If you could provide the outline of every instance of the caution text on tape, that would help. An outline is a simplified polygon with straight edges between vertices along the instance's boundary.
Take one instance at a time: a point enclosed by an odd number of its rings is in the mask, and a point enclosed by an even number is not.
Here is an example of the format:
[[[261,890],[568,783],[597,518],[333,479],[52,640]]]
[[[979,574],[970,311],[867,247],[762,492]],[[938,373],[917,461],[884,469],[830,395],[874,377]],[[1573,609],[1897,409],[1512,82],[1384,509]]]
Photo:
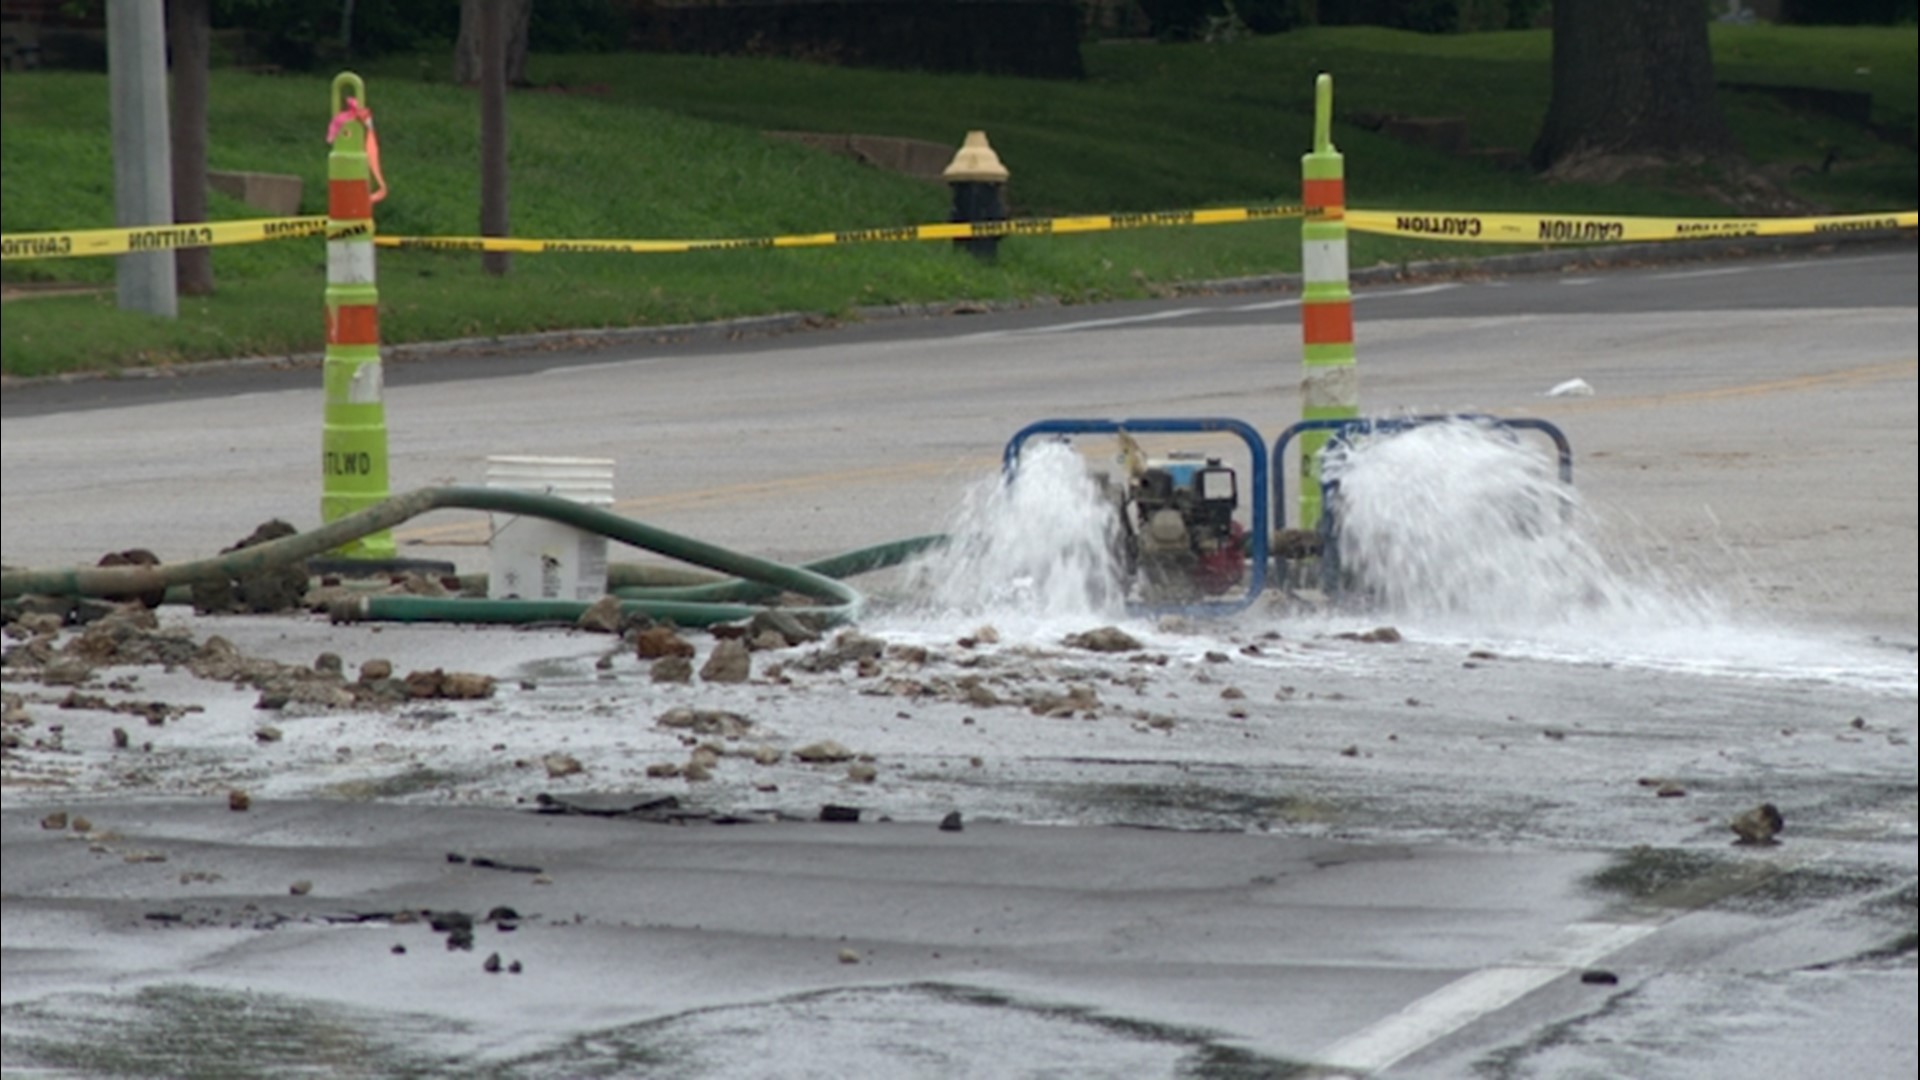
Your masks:
[[[1079,234],[1106,231],[1226,224],[1342,215],[1349,228],[1358,232],[1442,241],[1535,245],[1658,241],[1721,237],[1762,237],[1915,228],[1920,215],[1912,211],[1788,218],[1685,218],[1457,211],[1364,210],[1309,211],[1298,205],[1257,206],[914,225],[773,236],[707,239],[536,239],[446,236],[376,236],[376,245],[400,249],[475,252],[568,253],[674,253]],[[5,261],[94,256],[324,236],[331,240],[361,238],[373,230],[366,221],[329,229],[327,217],[310,216],[133,228],[24,233],[0,236],[0,255]]]
[[[127,228],[116,228],[11,234],[0,237],[0,257],[7,261],[55,258],[117,255],[140,252],[225,245],[317,236],[325,232],[327,219],[322,216],[245,220]]]
[[[1050,218],[1027,218],[985,222],[928,224],[760,237],[675,240],[564,240],[435,236],[379,236],[375,242],[381,246],[402,249],[479,252],[553,253],[572,252],[626,253],[677,253],[726,250],[795,248],[874,243],[928,241],[1073,234],[1101,231],[1239,223],[1305,217],[1307,212],[1297,204],[1131,213]]]
[[[1675,218],[1562,214],[1533,214],[1455,211],[1360,210],[1349,208],[1344,215],[1348,228],[1359,232],[1444,241],[1521,244],[1566,244],[1658,241],[1724,237],[1757,237],[1888,230],[1914,227],[1920,215],[1914,211],[1787,218]]]

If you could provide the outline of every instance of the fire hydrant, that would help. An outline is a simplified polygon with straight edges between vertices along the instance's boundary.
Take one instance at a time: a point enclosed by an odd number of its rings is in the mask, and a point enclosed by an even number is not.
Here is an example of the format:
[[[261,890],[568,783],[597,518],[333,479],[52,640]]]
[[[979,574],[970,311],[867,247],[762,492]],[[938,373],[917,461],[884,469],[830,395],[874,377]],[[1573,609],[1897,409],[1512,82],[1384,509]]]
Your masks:
[[[974,130],[968,132],[961,146],[942,175],[952,189],[953,197],[950,221],[956,223],[1003,221],[1009,217],[1005,185],[1011,175],[988,142],[985,131]],[[954,243],[984,262],[992,262],[996,256],[999,236],[956,239]]]

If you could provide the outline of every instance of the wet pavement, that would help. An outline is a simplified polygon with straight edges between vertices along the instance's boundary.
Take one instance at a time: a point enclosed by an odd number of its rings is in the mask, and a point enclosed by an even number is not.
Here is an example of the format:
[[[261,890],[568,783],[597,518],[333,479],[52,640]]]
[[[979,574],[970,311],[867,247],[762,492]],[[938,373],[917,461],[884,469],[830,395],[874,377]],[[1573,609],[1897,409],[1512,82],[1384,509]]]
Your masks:
[[[193,617],[166,609],[165,624],[291,664],[336,651],[347,674],[376,657],[400,672],[456,664],[498,675],[494,697],[369,709],[259,708],[261,691],[154,667],[103,667],[83,690],[97,699],[196,703],[155,726],[102,707],[60,708],[74,689],[14,684],[43,746],[8,759],[4,843],[7,1067],[71,1075],[198,1075],[208,1056],[238,1055],[239,1075],[751,1076],[1356,1075],[1393,1064],[1406,1075],[1557,1075],[1584,1070],[1716,1075],[1718,1057],[1681,1069],[1700,1041],[1752,1053],[1796,1024],[1891,1023],[1911,1014],[1912,939],[1915,734],[1910,654],[1898,648],[1752,633],[1745,651],[1773,641],[1772,661],[1592,654],[1404,629],[1393,642],[1360,616],[1125,624],[1142,648],[1110,655],[1066,646],[1071,621],[947,639],[917,618],[871,620],[878,657],[831,667],[832,641],[755,654],[747,682],[662,684],[610,635],[558,629],[330,626],[305,616]],[[1765,799],[1784,809],[1781,845],[1735,846],[1729,819]],[[1453,1034],[1465,1020],[1509,1006],[1527,1010],[1517,1042]],[[474,920],[470,950],[430,925],[448,912]],[[1868,1066],[1907,1061],[1911,1039],[1859,1051]],[[710,748],[708,780],[656,774],[690,760]],[[1685,1047],[1622,1052],[1652,1028]],[[1731,999],[1765,1011],[1753,1025],[1724,1014]],[[831,740],[846,751],[815,763],[796,755]],[[716,642],[690,631],[700,665]]]
[[[629,642],[576,629],[330,624],[322,615],[160,616],[171,662],[5,671],[7,749],[0,763],[0,1060],[8,1076],[1045,1077],[1911,1075],[1920,1064],[1916,1027],[1916,726],[1912,254],[1750,268],[1784,298],[1799,273],[1859,298],[1843,315],[1782,304],[1721,320],[1757,293],[1693,299],[1739,275],[1633,274],[1514,284],[1521,311],[1499,309],[1500,281],[1407,300],[1441,308],[1365,324],[1370,401],[1383,409],[1479,404],[1565,424],[1615,578],[1492,559],[1525,587],[1468,610],[1330,611],[1285,601],[1199,623],[1011,608],[928,614],[885,583],[849,641],[753,651],[745,680],[661,682]],[[972,336],[650,360],[396,395],[396,454],[418,483],[453,481],[504,440],[479,422],[512,395],[530,429],[608,432],[565,452],[622,454],[623,512],[760,555],[810,558],[869,540],[877,517],[899,536],[946,526],[961,488],[991,474],[999,440],[1037,413],[1242,412],[1248,385],[1288,394],[1265,313],[1192,314],[1190,330],[1008,325]],[[318,408],[306,392],[266,390],[231,399],[125,405],[85,423],[10,411],[4,461],[8,560],[42,562],[148,542],[168,558],[210,553],[285,506],[284,476],[311,456],[282,433]],[[383,662],[397,679],[435,670],[490,678],[488,697],[356,700],[344,690]],[[407,552],[478,559],[464,523],[406,529]],[[298,686],[250,682],[232,654],[304,670]],[[1141,647],[1095,653],[1067,639],[1112,623]],[[1733,822],[1779,813],[1775,843],[1737,843]],[[1577,375],[1599,388],[1590,399],[1539,401],[1544,388]],[[1189,395],[1166,401],[1166,355],[1208,357],[1179,369]],[[1644,292],[1677,310],[1606,315]],[[225,669],[197,661],[215,635],[232,644]],[[1087,351],[1103,356],[1099,401],[1088,402]],[[123,429],[171,449],[129,458]],[[741,445],[742,424],[778,433],[778,445]],[[687,631],[697,674],[717,641]],[[804,386],[752,374],[816,367]],[[44,646],[55,657],[86,631],[67,627]]]
[[[1315,1046],[1355,1004],[1391,1009],[1405,993],[1437,987],[1582,910],[1582,899],[1542,885],[1598,866],[1590,855],[1528,857],[1221,835],[1169,837],[1135,829],[1065,830],[973,823],[955,834],[926,823],[663,825],[485,810],[410,810],[388,806],[263,802],[240,817],[217,805],[128,805],[94,826],[119,838],[100,844],[40,830],[27,814],[7,817],[9,887],[37,897],[24,914],[9,908],[9,984],[43,1008],[7,1018],[9,1056],[71,1058],[75,1047],[36,1050],[36,1013],[85,1011],[106,976],[120,993],[149,987],[148,1008],[218,1013],[222,995],[282,1002],[286,1042],[318,1041],[325,1026],[372,1043],[389,1034],[389,1019],[463,1045],[435,1076],[496,1064],[501,1075],[599,1074],[595,1056],[642,1061],[662,1044],[715,1042],[667,1075],[724,1075],[741,1048],[698,1029],[778,1026],[785,1012],[819,1063],[791,1075],[842,1075],[880,1069],[886,1047],[924,1047],[914,1075],[1072,1070],[1087,1044],[1114,1042],[1090,1060],[1094,1074],[1148,1073],[1214,1057],[1278,1071],[1289,1047]],[[474,925],[469,949],[432,930],[433,913],[462,912],[476,921],[505,906],[519,919]],[[539,875],[473,865],[479,853],[538,863]],[[999,1047],[1006,1021],[1031,1029],[1037,1042]],[[1394,895],[1407,872],[1425,881],[1419,900]],[[138,849],[167,861],[126,863],[118,851]],[[206,997],[166,998],[183,980]],[[778,1029],[753,1037],[762,1048],[784,1042]],[[493,954],[520,972],[484,970]],[[286,895],[293,880],[313,882],[305,896]]]

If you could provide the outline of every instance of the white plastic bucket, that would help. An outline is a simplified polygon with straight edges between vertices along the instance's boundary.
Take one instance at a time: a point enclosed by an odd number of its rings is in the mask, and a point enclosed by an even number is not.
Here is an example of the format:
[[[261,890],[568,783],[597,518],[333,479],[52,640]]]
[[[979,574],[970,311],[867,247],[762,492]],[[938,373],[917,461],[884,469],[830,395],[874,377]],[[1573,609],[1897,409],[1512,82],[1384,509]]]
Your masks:
[[[607,537],[531,515],[489,514],[489,598],[596,600],[606,593]],[[556,496],[605,509],[613,504],[613,459],[523,456],[489,456],[485,480],[488,487]]]

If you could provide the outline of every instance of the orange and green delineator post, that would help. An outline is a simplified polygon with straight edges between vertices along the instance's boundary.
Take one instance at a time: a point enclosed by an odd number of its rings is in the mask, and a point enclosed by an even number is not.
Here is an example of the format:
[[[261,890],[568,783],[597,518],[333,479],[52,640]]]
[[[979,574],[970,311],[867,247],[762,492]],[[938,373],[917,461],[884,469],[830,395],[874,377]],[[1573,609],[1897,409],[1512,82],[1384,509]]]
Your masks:
[[[388,450],[379,341],[370,150],[373,134],[361,77],[344,72],[333,80],[331,98],[333,120],[329,130],[326,316],[326,341],[324,367],[325,415],[322,449],[323,490],[322,519],[327,523],[386,500],[389,495]],[[339,552],[350,558],[391,559],[396,550],[390,533],[383,531],[352,542]]]
[[[1332,78],[1323,72],[1316,79],[1314,148],[1302,158],[1303,184],[1303,292],[1301,314],[1303,341],[1302,419],[1350,419],[1358,416],[1358,386],[1349,277],[1343,160],[1330,139]],[[1317,526],[1321,511],[1319,456],[1329,438],[1327,432],[1306,432],[1300,439],[1299,526],[1308,530]]]

